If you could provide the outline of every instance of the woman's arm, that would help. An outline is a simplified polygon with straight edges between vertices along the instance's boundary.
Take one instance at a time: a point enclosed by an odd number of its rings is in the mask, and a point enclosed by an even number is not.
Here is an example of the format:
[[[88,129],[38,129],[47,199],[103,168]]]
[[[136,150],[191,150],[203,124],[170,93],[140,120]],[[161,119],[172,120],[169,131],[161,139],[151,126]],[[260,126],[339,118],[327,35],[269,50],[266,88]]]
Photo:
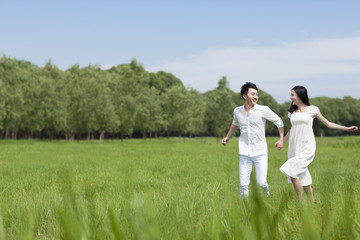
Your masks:
[[[282,148],[284,143],[288,140],[289,136],[289,135],[291,128],[290,129],[284,138],[280,138],[280,140],[278,140],[275,144],[275,145],[279,151],[281,148]],[[283,133],[283,129],[282,127],[282,131]]]
[[[284,138],[284,139],[283,143],[284,143],[288,141],[291,128],[290,128],[285,137]]]
[[[356,126],[347,127],[331,122],[328,120],[319,112],[316,116],[323,124],[329,128],[333,129],[346,131],[350,132],[354,132],[358,130],[358,127]]]

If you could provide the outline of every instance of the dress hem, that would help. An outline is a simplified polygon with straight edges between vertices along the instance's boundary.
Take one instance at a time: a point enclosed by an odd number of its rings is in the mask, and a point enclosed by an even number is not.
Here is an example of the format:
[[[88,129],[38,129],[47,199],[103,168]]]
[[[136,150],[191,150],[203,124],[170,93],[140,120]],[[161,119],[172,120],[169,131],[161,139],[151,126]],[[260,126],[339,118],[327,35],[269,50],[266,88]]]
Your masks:
[[[295,177],[291,176],[285,172],[285,171],[280,168],[280,171],[286,175],[288,179],[288,183],[292,183],[290,177],[296,179],[298,179],[300,182],[302,187],[307,186],[311,186],[312,184],[313,183],[307,184],[303,184],[299,178],[300,177]]]

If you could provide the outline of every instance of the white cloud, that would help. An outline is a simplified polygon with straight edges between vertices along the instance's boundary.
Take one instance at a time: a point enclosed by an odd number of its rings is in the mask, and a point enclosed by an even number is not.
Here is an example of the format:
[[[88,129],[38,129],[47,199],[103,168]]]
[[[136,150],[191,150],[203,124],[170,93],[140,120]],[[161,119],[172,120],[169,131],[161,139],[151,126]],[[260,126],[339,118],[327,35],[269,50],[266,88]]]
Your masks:
[[[155,72],[159,70],[170,72],[181,79],[185,86],[190,86],[202,92],[216,88],[218,80],[223,76],[227,76],[231,89],[238,92],[243,82],[250,81],[256,83],[259,87],[272,95],[280,102],[287,100],[291,88],[296,85],[306,85],[310,93],[312,92],[308,86],[312,88],[316,87],[316,96],[323,95],[333,97],[341,97],[348,94],[359,99],[360,86],[358,82],[360,78],[360,37],[356,38],[344,38],[330,39],[293,43],[284,43],[271,47],[239,47],[216,49],[210,49],[206,51],[192,56],[183,60],[165,61],[159,66],[149,67],[145,69]],[[320,90],[324,91],[322,95]]]
[[[110,69],[116,65],[108,64],[106,65],[102,65],[99,67],[103,70],[107,70]]]

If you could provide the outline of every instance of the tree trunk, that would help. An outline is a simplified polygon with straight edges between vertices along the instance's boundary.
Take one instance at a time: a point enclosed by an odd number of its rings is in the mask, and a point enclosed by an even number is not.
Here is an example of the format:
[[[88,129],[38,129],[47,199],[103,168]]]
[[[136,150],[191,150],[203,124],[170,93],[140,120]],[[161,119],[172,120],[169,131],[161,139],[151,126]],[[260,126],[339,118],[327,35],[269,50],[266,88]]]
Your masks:
[[[17,138],[17,133],[15,129],[12,131],[12,138],[16,140]]]
[[[101,145],[104,138],[104,135],[105,131],[103,130],[101,130],[99,140],[99,142]]]
[[[54,138],[54,133],[52,132],[50,132],[49,135],[51,142]]]
[[[320,135],[320,137],[325,137],[325,132],[322,128]]]
[[[158,137],[158,133],[156,132],[154,137],[157,139]]]
[[[7,126],[5,134],[5,139],[9,139],[10,137],[10,130]]]
[[[91,131],[89,129],[87,135],[87,140],[90,141],[90,136],[91,138],[90,134],[91,136]]]
[[[142,136],[144,141],[146,141],[146,132],[143,132],[143,136]]]

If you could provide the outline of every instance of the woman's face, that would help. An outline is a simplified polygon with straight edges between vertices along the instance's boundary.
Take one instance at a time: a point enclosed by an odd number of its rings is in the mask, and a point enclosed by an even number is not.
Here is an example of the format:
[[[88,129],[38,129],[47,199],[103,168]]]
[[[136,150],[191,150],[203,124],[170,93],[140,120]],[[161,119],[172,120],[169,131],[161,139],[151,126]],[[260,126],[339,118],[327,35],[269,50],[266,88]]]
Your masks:
[[[290,99],[291,99],[293,105],[299,105],[297,104],[302,103],[301,99],[300,99],[294,90],[291,90],[291,95]]]

